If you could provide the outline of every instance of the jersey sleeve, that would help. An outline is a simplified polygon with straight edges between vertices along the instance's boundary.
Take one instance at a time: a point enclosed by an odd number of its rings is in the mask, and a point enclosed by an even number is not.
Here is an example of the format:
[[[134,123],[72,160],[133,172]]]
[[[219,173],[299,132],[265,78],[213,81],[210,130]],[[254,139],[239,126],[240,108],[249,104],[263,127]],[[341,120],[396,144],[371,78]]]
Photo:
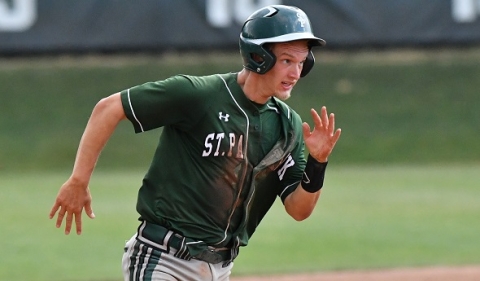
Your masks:
[[[149,82],[122,91],[121,96],[122,104],[126,115],[133,125],[136,133],[139,133],[167,125],[174,125],[187,130],[195,118],[194,113],[199,111],[194,109],[201,107],[202,96],[200,92],[196,90],[194,86],[186,76],[177,75],[164,80],[153,82]]]

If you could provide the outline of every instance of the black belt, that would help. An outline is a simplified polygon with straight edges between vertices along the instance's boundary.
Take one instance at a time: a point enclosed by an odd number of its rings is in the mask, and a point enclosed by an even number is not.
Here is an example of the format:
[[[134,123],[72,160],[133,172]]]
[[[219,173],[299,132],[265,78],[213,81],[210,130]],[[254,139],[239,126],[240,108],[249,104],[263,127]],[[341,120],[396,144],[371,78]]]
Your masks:
[[[171,248],[172,248],[178,251],[173,255],[184,260],[189,260],[192,258],[215,264],[223,262],[227,265],[232,261],[232,250],[227,248],[218,249],[207,245],[203,242],[187,238],[180,235],[160,225],[144,222],[139,226],[137,233],[137,240],[138,240],[162,251],[169,253]]]

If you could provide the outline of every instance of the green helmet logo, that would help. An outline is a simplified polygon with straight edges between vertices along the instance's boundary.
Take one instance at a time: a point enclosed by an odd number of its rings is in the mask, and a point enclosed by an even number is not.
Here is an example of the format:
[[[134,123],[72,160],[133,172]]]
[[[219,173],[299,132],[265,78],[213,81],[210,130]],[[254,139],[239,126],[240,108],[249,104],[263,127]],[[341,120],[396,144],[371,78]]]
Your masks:
[[[239,41],[240,52],[242,56],[245,68],[260,74],[264,74],[268,71],[275,65],[276,59],[273,53],[265,47],[265,43],[277,43],[305,39],[309,40],[309,46],[323,46],[327,43],[322,39],[314,36],[312,31],[311,24],[306,14],[301,9],[292,6],[278,5],[272,5],[260,9],[253,13],[245,22],[242,28]],[[312,68],[315,61],[313,54],[310,49],[306,62],[305,61],[301,75],[303,78]],[[263,58],[261,62],[254,60],[253,55],[257,55]]]

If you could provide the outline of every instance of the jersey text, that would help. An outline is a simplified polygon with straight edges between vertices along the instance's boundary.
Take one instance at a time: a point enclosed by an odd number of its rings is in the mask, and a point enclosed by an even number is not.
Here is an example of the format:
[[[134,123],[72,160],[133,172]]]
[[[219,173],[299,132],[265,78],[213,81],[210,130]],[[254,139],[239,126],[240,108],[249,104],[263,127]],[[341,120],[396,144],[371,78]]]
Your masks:
[[[283,180],[284,175],[287,169],[287,168],[291,167],[296,163],[290,154],[287,159],[284,163],[282,167],[278,170],[277,174],[278,174],[280,180]]]
[[[224,133],[209,133],[205,139],[205,149],[203,150],[202,157],[208,157],[213,153],[214,157],[221,156],[233,157],[237,158],[242,159],[244,158],[243,151],[243,135],[238,136],[233,133],[228,133],[228,136]]]

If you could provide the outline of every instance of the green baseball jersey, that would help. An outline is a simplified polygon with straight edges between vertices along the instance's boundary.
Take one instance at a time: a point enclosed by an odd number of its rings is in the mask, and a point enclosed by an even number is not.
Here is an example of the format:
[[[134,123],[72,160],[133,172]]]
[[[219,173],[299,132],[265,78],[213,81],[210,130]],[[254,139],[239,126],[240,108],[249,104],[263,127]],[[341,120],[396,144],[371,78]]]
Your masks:
[[[181,75],[154,82],[150,82],[121,91],[121,99],[125,113],[137,133],[161,127],[163,128],[151,165],[143,180],[138,196],[137,207],[141,219],[162,225],[192,239],[203,241],[209,245],[221,247],[231,245],[235,240],[237,244],[244,246],[277,197],[283,200],[299,185],[305,165],[304,146],[300,116],[282,101],[272,97],[266,105],[256,104],[247,99],[237,81],[237,73],[201,77]]]

